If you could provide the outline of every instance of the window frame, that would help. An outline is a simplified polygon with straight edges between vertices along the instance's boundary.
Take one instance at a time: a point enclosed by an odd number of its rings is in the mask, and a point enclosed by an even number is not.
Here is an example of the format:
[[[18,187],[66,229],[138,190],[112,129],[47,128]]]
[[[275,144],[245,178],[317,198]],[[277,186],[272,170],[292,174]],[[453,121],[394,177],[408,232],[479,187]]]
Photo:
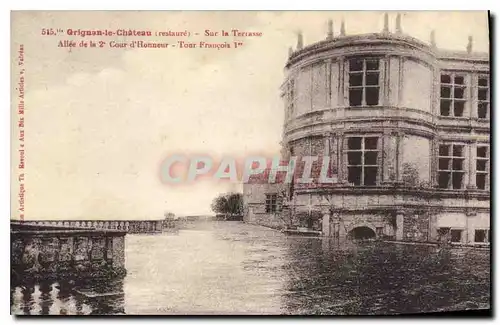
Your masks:
[[[450,228],[449,235],[450,243],[456,244],[461,243],[463,243],[463,237],[465,229],[461,228]],[[460,231],[460,237],[459,241],[453,241],[453,234],[452,236],[453,231]]]
[[[345,145],[344,149],[345,155],[345,164],[347,171],[347,181],[354,186],[378,186],[380,182],[380,175],[381,167],[380,160],[382,151],[381,144],[381,136],[378,134],[366,134],[362,135],[356,134],[345,136]],[[361,168],[360,181],[360,185],[349,181],[349,168]],[[365,168],[376,168],[375,179],[375,184],[365,185]],[[349,164],[349,153],[353,153],[356,152],[361,152],[360,164]],[[376,164],[365,164],[365,152],[376,152]],[[361,149],[349,149],[349,139],[353,138],[361,138]],[[377,144],[375,149],[366,149],[365,138],[377,138]]]
[[[437,170],[438,189],[457,190],[464,190],[466,187],[466,179],[468,175],[467,165],[466,167],[467,157],[466,150],[468,147],[465,143],[455,142],[444,142],[438,144]],[[454,188],[453,183],[453,174],[462,174],[461,184],[461,188]],[[440,181],[440,177],[441,173],[449,173],[448,183],[447,187],[441,187]],[[454,147],[458,146],[462,147],[462,156],[454,156]],[[461,160],[462,164],[461,170],[454,170],[454,160]],[[441,159],[449,159],[447,169],[441,169]],[[449,146],[447,156],[441,155],[441,146]]]
[[[295,92],[295,80],[294,78],[290,78],[287,83],[286,86],[286,106],[288,114],[288,119],[292,119],[294,114],[295,108],[296,93]]]
[[[477,102],[476,106],[477,114],[478,119],[487,120],[490,118],[490,114],[491,104],[490,100],[491,94],[491,79],[489,74],[480,74],[477,79],[476,90]],[[486,113],[485,117],[480,117],[479,114],[479,109],[481,104],[486,104]],[[486,89],[486,99],[482,100],[483,99],[479,99],[479,91],[484,89]],[[479,84],[479,80],[484,78],[488,81],[486,86],[482,86]]]
[[[467,118],[467,103],[469,99],[467,94],[469,87],[467,83],[467,74],[462,72],[446,71],[440,71],[439,90],[439,117],[458,118]],[[463,102],[462,115],[455,116],[455,102]],[[449,109],[449,115],[443,115],[443,101],[449,101],[450,104]],[[455,89],[463,89],[463,98],[455,98]],[[442,91],[445,87],[450,89],[450,97],[442,97]],[[450,76],[450,82],[444,84],[442,80],[443,76]],[[463,77],[463,83],[459,84],[455,83],[456,77]]]
[[[281,196],[276,193],[266,193],[265,196],[265,212],[268,213],[278,213],[282,211],[282,207],[283,199]]]
[[[475,228],[474,231],[474,244],[490,244],[491,242],[491,232],[489,228]],[[476,232],[479,231],[483,231],[485,232],[484,237],[484,241],[476,241]]]
[[[486,144],[478,144],[476,147],[476,155],[475,159],[476,167],[475,172],[476,170],[476,188],[480,190],[489,190],[490,184],[489,185],[490,163],[490,146]],[[478,182],[477,183],[479,174],[480,175],[484,175],[485,179],[484,184],[484,188],[480,188],[477,186]],[[480,148],[486,148],[486,157],[479,157],[477,153],[478,149]],[[485,161],[485,170],[483,171],[479,171],[477,167],[480,161]]]
[[[384,65],[383,58],[379,56],[361,55],[351,56],[346,58],[345,89],[346,93],[347,105],[349,107],[376,107],[382,105]],[[378,88],[378,98],[376,104],[368,105],[366,93],[368,88]],[[351,105],[351,89],[361,89],[361,103],[358,105]],[[367,85],[367,75],[370,73],[378,73],[378,80],[376,85]],[[362,60],[362,70],[351,71],[351,60]],[[351,86],[351,76],[356,74],[361,74],[362,78],[360,85]],[[371,61],[377,61],[378,65],[378,70],[367,70],[367,61]]]

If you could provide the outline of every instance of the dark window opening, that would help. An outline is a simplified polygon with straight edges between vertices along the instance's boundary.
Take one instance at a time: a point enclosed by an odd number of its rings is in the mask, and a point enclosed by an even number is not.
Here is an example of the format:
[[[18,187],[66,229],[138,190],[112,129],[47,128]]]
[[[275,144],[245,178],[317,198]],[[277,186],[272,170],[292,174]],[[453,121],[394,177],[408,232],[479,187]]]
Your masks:
[[[378,168],[376,167],[365,167],[364,170],[364,185],[367,186],[372,186],[376,185],[377,174]]]
[[[441,98],[450,98],[451,96],[451,87],[447,87],[443,86],[441,88]]]
[[[486,175],[484,174],[477,174],[476,177],[476,186],[478,189],[485,190],[486,188]]]
[[[451,232],[451,242],[458,243],[456,242],[461,242],[462,232],[462,230],[454,229],[452,229]]]
[[[348,167],[348,181],[349,183],[353,183],[355,185],[361,185],[361,180],[362,168],[360,167]]]
[[[486,89],[479,89],[478,92],[478,99],[481,100],[487,100],[487,94],[488,90]]]
[[[457,117],[462,117],[464,113],[464,104],[466,104],[462,101],[455,101],[454,104],[454,116]]]
[[[362,144],[362,138],[360,137],[352,137],[348,138],[348,149],[350,150],[354,150],[363,149],[361,148]]]
[[[370,60],[366,60],[367,71],[368,70],[379,70],[379,60],[377,59],[368,59]]]
[[[454,83],[457,84],[464,84],[464,77],[462,76],[456,76],[454,80]]]
[[[465,105],[465,96],[466,90],[465,79],[463,75],[456,75],[454,73],[450,74],[441,74],[440,103],[440,112],[441,116],[454,117],[461,117],[464,115]]]
[[[349,61],[349,70],[352,71],[363,71],[363,60],[361,59],[352,59],[350,60]]]
[[[377,149],[377,145],[378,139],[377,137],[366,137],[365,140],[365,149]]]
[[[475,231],[474,242],[478,242],[480,243],[487,242],[487,230],[483,229],[476,229]]]
[[[452,76],[443,74],[442,76],[441,74],[441,83],[447,83],[447,84],[451,83],[451,77]]]
[[[361,106],[362,104],[362,98],[363,92],[362,88],[358,88],[360,89],[350,89],[349,92],[349,105],[352,106]]]
[[[349,106],[360,106],[367,105],[369,106],[378,105],[380,88],[379,87],[379,59],[371,59],[355,58],[349,60]]]
[[[446,189],[449,187],[450,172],[439,172],[438,180],[438,184],[439,188]]]
[[[295,107],[294,102],[295,104],[295,90],[294,92],[295,87],[295,83],[293,79],[292,78],[288,84],[287,91],[287,100],[288,118],[292,118],[293,114],[294,116]]]
[[[350,239],[357,239],[362,240],[372,238],[374,238],[376,235],[374,231],[371,228],[362,226],[363,227],[357,227],[350,231],[348,235]]]
[[[488,146],[478,146],[476,150],[477,155],[476,158],[476,186],[478,189],[485,190],[488,188],[488,177],[489,173],[488,168],[489,159],[488,154]]]
[[[348,152],[348,164],[351,165],[362,165],[362,152]]]
[[[364,164],[367,165],[377,165],[377,159],[378,153],[376,152],[365,152],[365,159]]]
[[[477,160],[476,165],[476,170],[479,171],[486,171],[486,165],[487,161],[485,160]]]
[[[347,140],[347,154],[348,176],[348,181],[355,185],[374,186],[377,184],[378,164],[378,137],[349,137]]]
[[[464,165],[465,160],[464,153],[464,145],[458,144],[439,144],[438,171],[438,184],[439,188],[448,189],[463,189],[465,176]]]
[[[477,112],[478,118],[484,118],[484,119],[488,118],[488,112],[490,107],[489,102],[489,94],[490,90],[489,79],[488,77],[479,77],[478,80],[478,84],[477,95],[478,103]]]
[[[366,90],[366,104],[369,106],[373,106],[378,105],[379,99],[379,88],[377,87],[367,87]]]
[[[362,86],[363,82],[363,76],[362,72],[360,73],[351,73],[349,76],[349,84],[351,87],[354,86]]]
[[[453,159],[452,164],[452,170],[456,171],[459,170],[463,170],[463,159]]]
[[[266,213],[274,213],[278,211],[278,205],[277,203],[278,199],[277,194],[266,194],[266,200],[265,209]]]
[[[377,86],[379,83],[379,73],[377,72],[369,72],[371,73],[367,73],[366,81],[366,85],[373,85]]]
[[[443,100],[442,98],[441,103],[440,110],[441,116],[450,116],[450,111],[451,101],[449,100]]]
[[[463,173],[453,173],[452,176],[453,189],[462,189],[463,187]]]
[[[449,166],[450,159],[448,158],[439,158],[439,169],[442,170],[448,170],[450,169]]]
[[[454,98],[457,99],[463,99],[464,97],[464,88],[454,88]]]
[[[445,236],[449,234],[450,230],[450,228],[446,227],[440,227],[442,228],[438,228],[438,235],[441,236]]]
[[[487,116],[488,108],[489,104],[483,102],[478,104],[478,118],[487,118]]]
[[[453,156],[457,157],[461,157],[463,154],[463,146],[461,145],[453,145]]]
[[[442,156],[449,156],[450,150],[450,145],[440,145],[439,148],[439,155]]]
[[[487,147],[483,147],[485,146],[481,147],[477,147],[477,156],[479,157],[486,158],[487,156]]]

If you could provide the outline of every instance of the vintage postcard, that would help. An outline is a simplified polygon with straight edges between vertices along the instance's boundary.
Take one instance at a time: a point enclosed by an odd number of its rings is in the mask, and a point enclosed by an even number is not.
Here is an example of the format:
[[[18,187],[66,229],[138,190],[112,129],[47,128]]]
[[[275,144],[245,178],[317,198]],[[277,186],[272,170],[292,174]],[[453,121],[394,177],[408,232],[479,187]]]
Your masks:
[[[417,315],[461,312],[474,315],[491,315],[490,250],[491,233],[490,62],[490,17],[487,11],[362,11],[12,11],[11,16],[11,315]]]

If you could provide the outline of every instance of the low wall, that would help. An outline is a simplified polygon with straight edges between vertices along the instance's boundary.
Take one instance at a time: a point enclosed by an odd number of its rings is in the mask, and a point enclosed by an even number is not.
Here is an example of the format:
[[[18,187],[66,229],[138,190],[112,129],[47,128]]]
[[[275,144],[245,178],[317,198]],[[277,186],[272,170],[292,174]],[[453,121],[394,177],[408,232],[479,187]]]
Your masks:
[[[87,277],[111,277],[122,276],[126,273],[125,266],[125,237],[126,233],[122,231],[83,229],[64,227],[37,225],[27,225],[23,223],[11,222],[11,278],[14,283],[24,282],[35,279],[49,279],[74,278],[79,279]]]
[[[31,220],[29,221],[23,221],[24,224],[69,227],[84,228],[89,228],[109,230],[115,230],[124,231],[128,233],[158,233],[163,231],[163,220],[90,220]]]

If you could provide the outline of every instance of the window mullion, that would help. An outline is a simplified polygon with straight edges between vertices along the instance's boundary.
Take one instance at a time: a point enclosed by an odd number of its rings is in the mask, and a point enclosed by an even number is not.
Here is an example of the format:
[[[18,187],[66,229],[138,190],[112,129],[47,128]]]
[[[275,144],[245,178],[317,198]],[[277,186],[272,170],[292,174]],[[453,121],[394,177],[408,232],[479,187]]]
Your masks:
[[[365,59],[363,59],[363,70],[362,74],[363,78],[362,83],[362,106],[366,106],[366,84],[367,72],[366,74],[367,69],[366,65],[367,63]]]
[[[361,167],[360,184],[364,186],[365,186],[365,181],[364,183],[365,176],[364,178],[365,172],[365,163],[364,165],[365,159],[365,137],[362,137],[361,148],[361,163],[360,161]]]

